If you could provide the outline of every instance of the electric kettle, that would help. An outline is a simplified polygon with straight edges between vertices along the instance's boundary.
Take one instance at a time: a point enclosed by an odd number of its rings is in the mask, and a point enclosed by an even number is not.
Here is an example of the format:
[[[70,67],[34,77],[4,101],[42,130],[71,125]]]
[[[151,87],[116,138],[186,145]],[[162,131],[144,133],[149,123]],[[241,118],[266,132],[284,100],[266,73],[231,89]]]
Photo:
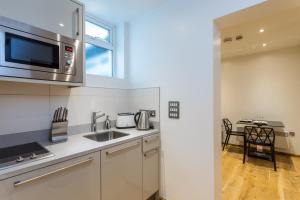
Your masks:
[[[150,123],[149,118],[150,120],[150,115],[149,111],[144,110],[140,110],[142,111],[136,113],[134,117],[135,122],[136,124],[136,128],[139,130],[149,130],[150,128]]]

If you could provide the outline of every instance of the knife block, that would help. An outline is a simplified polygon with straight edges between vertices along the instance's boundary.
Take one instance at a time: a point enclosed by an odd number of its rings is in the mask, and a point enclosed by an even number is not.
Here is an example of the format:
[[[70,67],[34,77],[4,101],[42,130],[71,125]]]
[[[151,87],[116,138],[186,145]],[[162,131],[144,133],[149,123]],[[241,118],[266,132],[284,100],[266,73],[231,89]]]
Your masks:
[[[62,142],[67,140],[68,138],[68,121],[63,121],[65,122],[52,122],[51,130],[50,135],[49,141],[56,143],[57,142]]]

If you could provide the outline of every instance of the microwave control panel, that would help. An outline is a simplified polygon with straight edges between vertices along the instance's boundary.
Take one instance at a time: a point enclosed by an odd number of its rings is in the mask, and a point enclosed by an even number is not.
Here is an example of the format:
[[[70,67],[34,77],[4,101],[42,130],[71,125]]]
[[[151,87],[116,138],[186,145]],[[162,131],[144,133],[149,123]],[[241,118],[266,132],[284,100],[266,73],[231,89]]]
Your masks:
[[[63,50],[63,72],[66,74],[70,74],[74,75],[75,73],[75,47],[67,44],[65,44]]]

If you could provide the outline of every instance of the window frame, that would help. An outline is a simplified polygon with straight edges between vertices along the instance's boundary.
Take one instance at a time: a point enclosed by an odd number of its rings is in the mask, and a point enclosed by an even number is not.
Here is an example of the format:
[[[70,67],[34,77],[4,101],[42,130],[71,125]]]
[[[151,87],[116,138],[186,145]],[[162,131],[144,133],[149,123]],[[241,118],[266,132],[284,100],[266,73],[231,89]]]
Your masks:
[[[85,42],[83,43],[86,43],[97,46],[98,47],[104,48],[109,50],[112,51],[112,72],[111,76],[99,75],[92,74],[88,74],[86,75],[91,75],[104,77],[109,78],[115,78],[116,76],[116,66],[115,68],[116,59],[115,34],[115,26],[107,22],[105,22],[102,20],[89,15],[87,15],[85,19],[85,23],[87,21],[96,25],[104,28],[108,30],[109,30],[110,35],[109,42],[106,41],[101,39],[102,38],[98,38],[90,36],[85,33]]]

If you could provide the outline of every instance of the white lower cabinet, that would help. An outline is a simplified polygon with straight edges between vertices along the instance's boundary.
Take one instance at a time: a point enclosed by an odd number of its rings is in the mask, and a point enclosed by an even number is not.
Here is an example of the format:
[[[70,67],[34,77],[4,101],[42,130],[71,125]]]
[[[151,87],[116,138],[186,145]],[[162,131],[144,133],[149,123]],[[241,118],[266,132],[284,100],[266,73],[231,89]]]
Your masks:
[[[93,153],[43,168],[35,170],[10,178],[0,181],[0,200],[147,200],[158,199],[159,183],[160,138],[158,133],[141,139],[132,141],[103,150],[100,152]]]
[[[159,166],[160,154],[160,138],[159,134],[155,134],[155,135],[143,138],[143,200],[152,199],[158,199],[159,183]]]
[[[0,182],[0,199],[3,200],[100,200],[100,152],[97,152],[57,164],[33,171],[1,181]]]
[[[116,146],[106,149],[101,152],[101,192],[102,196],[101,200],[142,200],[142,140],[136,140],[127,143]]]

